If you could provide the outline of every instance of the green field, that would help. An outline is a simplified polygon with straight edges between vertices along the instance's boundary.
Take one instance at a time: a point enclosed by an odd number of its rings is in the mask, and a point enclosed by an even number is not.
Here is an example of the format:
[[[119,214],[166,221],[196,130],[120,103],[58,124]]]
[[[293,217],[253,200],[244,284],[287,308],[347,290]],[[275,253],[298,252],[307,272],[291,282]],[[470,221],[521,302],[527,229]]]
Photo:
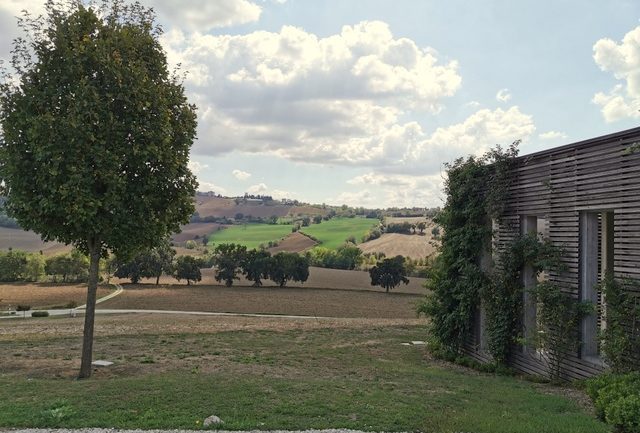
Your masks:
[[[45,352],[50,371],[33,369],[21,374],[0,374],[0,428],[106,427],[128,429],[200,429],[204,418],[214,413],[223,419],[227,430],[351,429],[396,432],[553,433],[605,433],[611,430],[562,394],[564,390],[512,378],[480,373],[431,360],[424,346],[404,346],[400,343],[425,338],[425,326],[374,326],[355,329],[334,328],[276,331],[242,331],[207,333],[168,333],[162,328],[155,334],[96,336],[96,356],[117,362],[90,380],[79,381],[54,377],[60,362],[78,342],[78,338],[53,335],[36,341],[18,337],[3,342],[3,349],[9,358],[29,360]]]
[[[303,227],[299,230],[306,235],[312,236],[321,242],[320,246],[331,249],[336,249],[342,245],[349,236],[355,236],[357,242],[361,241],[362,236],[366,234],[368,230],[379,223],[378,219],[355,218],[334,218],[328,221],[324,221],[320,224],[313,224],[307,227]]]
[[[243,245],[250,249],[258,248],[262,244],[266,245],[270,241],[278,241],[291,233],[292,225],[282,225],[278,224],[274,225],[264,224],[248,224],[244,225],[235,225],[216,232],[209,236],[209,245],[225,243],[233,243]]]

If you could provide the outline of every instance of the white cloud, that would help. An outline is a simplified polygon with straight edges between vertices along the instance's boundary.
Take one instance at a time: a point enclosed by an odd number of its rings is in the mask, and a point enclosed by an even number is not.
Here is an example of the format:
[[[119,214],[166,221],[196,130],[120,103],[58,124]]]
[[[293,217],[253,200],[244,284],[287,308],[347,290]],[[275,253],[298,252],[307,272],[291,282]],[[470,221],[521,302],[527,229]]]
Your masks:
[[[481,103],[477,101],[473,100],[474,101],[467,102],[465,105],[466,107],[477,108],[481,106]]]
[[[246,180],[251,177],[251,173],[246,172],[238,169],[234,169],[232,172],[232,174],[236,179],[241,180]]]
[[[443,197],[441,192],[444,180],[443,175],[437,174],[425,176],[391,175],[380,173],[372,172],[350,179],[347,183],[353,185],[362,185],[370,187],[375,187],[377,194],[376,203],[384,203],[384,206],[434,207],[442,205]]]
[[[558,131],[552,131],[554,130],[550,131],[549,131],[542,133],[539,134],[539,138],[543,140],[564,139],[568,137],[566,133]]]
[[[190,160],[188,164],[189,169],[193,174],[197,175],[200,173],[205,169],[209,167],[208,165],[200,163],[200,162]]]
[[[343,192],[334,197],[330,197],[326,199],[326,202],[335,205],[342,205],[344,204],[352,206],[375,207],[379,207],[376,205],[376,201],[372,193],[367,189],[356,192]]]
[[[198,180],[199,185],[198,186],[197,190],[201,192],[207,192],[211,191],[216,193],[219,194],[223,194],[223,195],[227,193],[226,189],[222,187],[210,182],[202,181]]]
[[[500,102],[506,103],[507,102],[513,97],[507,88],[505,88],[499,90],[496,95],[496,100]]]
[[[215,28],[225,27],[257,21],[261,14],[261,6],[247,0],[184,0],[180,1],[170,0],[147,0],[143,2],[153,7],[158,11],[160,18],[174,26],[184,28],[192,31],[205,32]]]
[[[615,78],[624,81],[608,92],[597,92],[591,101],[600,106],[603,116],[608,123],[627,118],[640,118],[640,25],[626,34],[620,43],[608,38],[598,40],[593,46],[594,60],[601,70],[612,73]]]
[[[277,200],[286,198],[290,199],[294,197],[295,193],[288,191],[276,189],[270,190],[270,194],[274,199],[278,199]]]
[[[346,162],[361,159],[360,152],[367,149],[367,142],[392,129],[406,110],[424,113],[436,113],[441,110],[444,99],[455,94],[461,83],[456,61],[440,61],[440,55],[431,48],[418,46],[410,39],[394,37],[386,23],[377,21],[342,27],[341,33],[322,38],[295,27],[284,26],[278,33],[259,31],[243,35],[188,35],[178,30],[169,31],[162,38],[171,62],[180,62],[189,73],[187,84],[194,101],[200,108],[200,138],[194,149],[195,153],[216,154],[232,151],[266,152],[294,159],[331,159],[349,149],[343,158]],[[210,140],[201,137],[216,137]]]
[[[268,189],[267,185],[263,183],[258,183],[260,184],[251,185],[251,186],[247,188],[247,192],[251,194],[262,194],[267,193]]]

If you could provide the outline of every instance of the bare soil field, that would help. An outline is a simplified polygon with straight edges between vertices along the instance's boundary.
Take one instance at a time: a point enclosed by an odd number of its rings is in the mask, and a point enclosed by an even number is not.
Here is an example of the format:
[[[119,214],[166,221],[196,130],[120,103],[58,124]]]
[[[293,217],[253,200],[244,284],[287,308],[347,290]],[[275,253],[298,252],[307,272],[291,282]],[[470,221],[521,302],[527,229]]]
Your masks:
[[[278,246],[268,249],[269,252],[273,254],[280,252],[297,252],[297,253],[305,251],[317,245],[317,242],[313,240],[307,236],[299,232],[294,232],[289,235],[278,243]]]
[[[359,291],[386,292],[383,288],[376,286],[371,287],[369,273],[365,271],[357,271],[330,269],[314,267],[309,267],[309,279],[304,283],[291,282],[287,283],[287,287],[294,287],[308,289],[352,290]],[[427,293],[424,287],[425,278],[409,277],[410,282],[406,285],[402,284],[392,290],[392,293],[398,293],[418,295],[422,296]],[[225,285],[214,280],[214,269],[201,269],[202,281],[196,285],[217,286],[223,287]],[[178,282],[172,277],[163,275],[160,279],[161,285],[187,285],[186,281]],[[241,276],[239,280],[234,283],[234,287],[239,286],[250,287],[252,283]],[[155,285],[155,279],[142,279],[141,282],[150,287]],[[278,287],[271,280],[263,280],[263,287]],[[112,281],[122,284],[128,284],[129,280],[112,278]]]
[[[425,231],[425,235],[410,235],[395,233],[384,233],[381,237],[358,245],[359,248],[365,253],[369,253],[382,252],[388,257],[400,255],[414,259],[420,259],[433,254],[436,248],[430,243],[431,239],[431,234]]]
[[[52,255],[65,253],[71,251],[71,246],[67,246],[56,242],[43,242],[39,235],[31,231],[26,231],[19,229],[0,227],[0,250],[6,251],[10,248],[30,252],[35,252],[42,251],[46,255]]]
[[[29,305],[34,309],[38,309],[67,306],[70,302],[79,305],[83,305],[86,300],[87,284],[66,284],[44,283],[16,283],[6,284],[0,284],[0,312],[17,305]],[[98,288],[98,298],[105,296],[112,292],[113,288],[109,286],[102,286]]]
[[[256,217],[269,217],[273,216],[282,217],[286,216],[291,208],[291,206],[277,205],[251,204],[241,203],[237,205],[233,199],[214,197],[208,197],[198,196],[196,199],[196,210],[201,217],[212,216],[233,218],[238,213],[245,215],[250,215]]]
[[[426,222],[428,227],[434,224],[429,218],[423,217],[385,217],[385,222],[388,224],[399,224],[404,222],[408,222],[412,224],[416,224],[420,222]]]
[[[227,226],[221,224],[215,223],[191,223],[181,227],[182,232],[172,235],[172,241],[177,243],[181,243],[185,242],[189,240],[198,240],[209,235],[214,232],[223,228]]]
[[[289,287],[232,287],[199,285],[195,286],[172,286],[124,285],[125,291],[120,295],[98,305],[97,309],[144,309],[238,313],[252,313],[330,317],[363,318],[415,318],[416,303],[423,298],[417,295],[380,293],[363,291],[330,290]]]

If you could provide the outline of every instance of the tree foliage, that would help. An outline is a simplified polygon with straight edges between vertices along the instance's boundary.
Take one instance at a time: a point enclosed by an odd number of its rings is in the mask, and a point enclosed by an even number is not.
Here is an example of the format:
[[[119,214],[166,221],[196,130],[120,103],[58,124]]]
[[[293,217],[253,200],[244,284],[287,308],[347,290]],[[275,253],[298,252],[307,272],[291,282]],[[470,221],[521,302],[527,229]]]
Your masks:
[[[308,279],[309,273],[309,262],[307,258],[299,255],[296,253],[280,252],[271,257],[269,272],[269,278],[281,287],[285,286],[288,281],[293,281],[304,282]]]
[[[201,281],[201,273],[200,268],[201,262],[196,258],[192,256],[179,256],[176,261],[175,270],[175,278],[179,281],[183,279],[187,280],[187,285],[190,285],[192,281],[195,282]]]
[[[241,268],[244,275],[249,281],[253,281],[253,286],[257,287],[262,285],[262,279],[269,277],[269,271],[272,259],[270,252],[263,250],[255,250],[255,249],[246,252],[241,262]]]
[[[123,257],[152,246],[187,222],[192,212],[196,181],[187,166],[190,148],[196,133],[195,108],[187,102],[179,78],[169,72],[165,55],[159,41],[160,29],[154,25],[153,11],[136,4],[130,6],[114,0],[98,6],[87,6],[75,1],[64,6],[48,1],[46,15],[38,19],[26,19],[20,22],[28,38],[16,40],[12,65],[15,75],[4,78],[0,90],[0,176],[4,181],[7,213],[23,227],[39,233],[44,240],[54,240],[73,245],[90,256],[90,271],[82,362],[80,378],[91,375],[91,360],[94,308],[100,256],[110,250]]]
[[[406,276],[406,271],[403,257],[399,255],[398,256],[385,259],[377,265],[370,269],[371,285],[384,287],[387,293],[401,283],[408,284],[409,280]]]
[[[216,281],[220,282],[224,281],[226,286],[228,287],[232,286],[234,280],[238,280],[241,266],[245,257],[247,250],[245,246],[234,244],[223,243],[216,246],[213,258],[213,264],[216,270],[215,273],[215,277]]]

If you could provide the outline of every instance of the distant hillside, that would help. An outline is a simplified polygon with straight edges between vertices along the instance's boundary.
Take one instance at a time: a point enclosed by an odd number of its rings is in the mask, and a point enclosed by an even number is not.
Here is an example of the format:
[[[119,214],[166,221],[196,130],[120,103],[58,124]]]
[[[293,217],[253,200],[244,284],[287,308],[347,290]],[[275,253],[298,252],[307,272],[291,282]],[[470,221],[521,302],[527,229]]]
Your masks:
[[[229,198],[201,195],[196,195],[195,200],[196,212],[200,218],[213,217],[219,217],[234,218],[237,214],[241,214],[246,217],[262,218],[296,216],[301,214],[310,216],[317,215],[325,215],[329,211],[319,207],[304,205],[299,205],[292,202],[284,203],[278,200],[243,198]]]

